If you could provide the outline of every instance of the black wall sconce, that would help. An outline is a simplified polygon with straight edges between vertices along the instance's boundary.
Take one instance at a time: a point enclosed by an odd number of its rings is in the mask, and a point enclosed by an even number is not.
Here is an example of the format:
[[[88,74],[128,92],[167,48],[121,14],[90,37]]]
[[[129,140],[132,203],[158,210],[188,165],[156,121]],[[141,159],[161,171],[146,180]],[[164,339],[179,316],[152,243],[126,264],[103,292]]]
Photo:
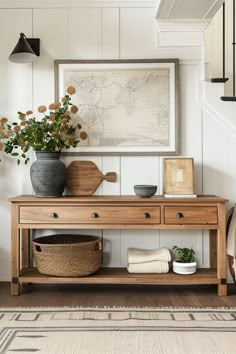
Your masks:
[[[9,60],[15,63],[26,63],[33,62],[36,58],[36,57],[40,55],[40,39],[28,38],[26,37],[24,33],[20,33],[20,37],[18,42],[9,57]]]

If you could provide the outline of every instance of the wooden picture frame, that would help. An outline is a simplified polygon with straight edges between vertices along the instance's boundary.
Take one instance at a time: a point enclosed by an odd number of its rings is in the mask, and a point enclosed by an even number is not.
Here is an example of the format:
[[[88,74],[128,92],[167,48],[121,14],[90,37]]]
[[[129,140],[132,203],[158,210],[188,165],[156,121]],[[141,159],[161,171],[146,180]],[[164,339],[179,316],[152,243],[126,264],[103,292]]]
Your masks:
[[[178,59],[155,60],[55,60],[54,64],[55,70],[55,95],[56,101],[65,95],[66,87],[73,85],[76,89],[76,93],[72,98],[72,102],[78,106],[79,110],[77,118],[83,129],[88,135],[88,139],[80,143],[76,148],[66,150],[65,154],[94,155],[171,155],[178,154]]]
[[[163,158],[163,193],[171,195],[194,195],[194,158]]]

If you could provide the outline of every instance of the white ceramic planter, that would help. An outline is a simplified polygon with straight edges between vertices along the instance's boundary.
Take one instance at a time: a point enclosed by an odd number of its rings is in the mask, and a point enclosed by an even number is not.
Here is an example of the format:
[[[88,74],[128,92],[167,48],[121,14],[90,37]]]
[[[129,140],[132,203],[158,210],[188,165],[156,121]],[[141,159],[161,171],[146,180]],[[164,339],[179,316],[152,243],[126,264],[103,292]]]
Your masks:
[[[195,273],[197,268],[197,264],[196,262],[186,263],[182,263],[175,261],[174,260],[172,265],[173,269],[173,273],[174,272],[178,274],[191,274]]]

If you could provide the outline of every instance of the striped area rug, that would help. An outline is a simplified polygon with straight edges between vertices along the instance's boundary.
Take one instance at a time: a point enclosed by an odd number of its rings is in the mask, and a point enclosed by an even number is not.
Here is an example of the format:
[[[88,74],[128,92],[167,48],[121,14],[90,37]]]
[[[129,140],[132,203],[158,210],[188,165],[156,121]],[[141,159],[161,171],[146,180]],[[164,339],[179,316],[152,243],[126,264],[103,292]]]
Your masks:
[[[42,308],[0,308],[0,353],[10,353],[81,354],[189,354],[236,354],[236,308],[78,308],[51,308],[46,307]]]

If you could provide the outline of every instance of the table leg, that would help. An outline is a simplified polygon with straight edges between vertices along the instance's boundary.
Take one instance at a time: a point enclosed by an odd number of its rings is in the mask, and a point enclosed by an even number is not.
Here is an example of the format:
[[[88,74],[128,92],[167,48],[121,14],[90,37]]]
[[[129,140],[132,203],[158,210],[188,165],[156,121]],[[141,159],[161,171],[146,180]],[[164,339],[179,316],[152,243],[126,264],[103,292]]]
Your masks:
[[[20,288],[19,281],[20,261],[20,257],[19,253],[20,249],[20,237],[19,230],[17,226],[18,211],[18,207],[13,204],[12,206],[11,215],[11,295],[19,295]]]
[[[217,268],[217,230],[209,230],[209,240],[210,258],[210,267],[213,268]]]
[[[21,249],[22,259],[22,268],[29,268],[30,266],[30,230],[28,229],[22,229]]]
[[[219,203],[218,206],[219,230],[218,228],[217,235],[217,277],[219,282],[218,287],[218,295],[221,296],[227,296],[227,283],[226,262],[226,213],[225,206],[223,203]]]

